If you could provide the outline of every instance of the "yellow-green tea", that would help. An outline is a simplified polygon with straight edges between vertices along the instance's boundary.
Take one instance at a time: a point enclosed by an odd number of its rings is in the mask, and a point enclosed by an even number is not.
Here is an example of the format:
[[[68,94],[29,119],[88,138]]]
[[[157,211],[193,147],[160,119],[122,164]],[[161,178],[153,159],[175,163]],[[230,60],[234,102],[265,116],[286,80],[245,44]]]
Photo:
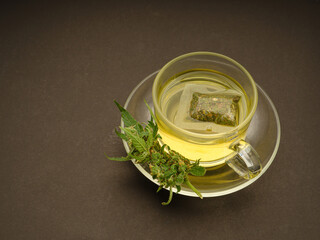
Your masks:
[[[243,88],[233,79],[222,73],[210,70],[195,69],[177,75],[171,79],[160,89],[159,100],[161,110],[168,120],[178,127],[188,132],[196,133],[199,136],[207,136],[231,131],[240,124],[246,118],[249,100]],[[234,156],[234,151],[230,149],[230,145],[234,140],[223,141],[223,139],[218,143],[211,144],[204,141],[198,142],[191,139],[184,139],[175,135],[172,129],[163,127],[161,123],[159,125],[159,133],[162,137],[162,141],[172,149],[179,152],[188,158],[194,160],[200,159],[202,165],[211,166],[215,166],[224,163],[227,157]],[[237,135],[237,139],[245,138],[244,134]]]

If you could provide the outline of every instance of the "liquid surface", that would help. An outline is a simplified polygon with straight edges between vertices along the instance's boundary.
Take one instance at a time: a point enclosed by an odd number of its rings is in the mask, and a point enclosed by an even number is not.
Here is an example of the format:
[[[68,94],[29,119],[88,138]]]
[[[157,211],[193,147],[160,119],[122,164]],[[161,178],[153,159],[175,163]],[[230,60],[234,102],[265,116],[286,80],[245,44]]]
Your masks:
[[[247,112],[246,95],[239,85],[232,80],[220,74],[206,71],[193,71],[181,75],[168,83],[163,89],[160,100],[160,106],[162,111],[169,120],[177,126],[191,132],[206,134],[220,133],[230,131],[244,120]],[[208,96],[216,96],[222,101],[230,101],[226,98],[235,97],[240,97],[240,99],[237,103],[237,124],[234,126],[228,126],[228,124],[218,124],[213,121],[200,121],[190,116],[190,109],[193,96],[198,93]]]

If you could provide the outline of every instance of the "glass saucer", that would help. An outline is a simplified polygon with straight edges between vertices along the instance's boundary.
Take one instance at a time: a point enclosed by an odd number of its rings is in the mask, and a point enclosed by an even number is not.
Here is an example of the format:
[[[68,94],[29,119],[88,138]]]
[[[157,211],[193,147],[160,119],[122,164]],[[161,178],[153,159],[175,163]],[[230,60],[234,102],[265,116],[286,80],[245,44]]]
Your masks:
[[[258,176],[252,179],[248,180],[239,177],[229,166],[225,164],[218,166],[213,169],[207,170],[207,174],[203,177],[198,177],[190,176],[191,183],[202,193],[203,197],[213,197],[220,196],[232,193],[242,189],[246,187],[254,182],[265,173],[273,161],[277,153],[280,141],[280,121],[276,109],[271,100],[261,87],[257,85],[258,95],[258,106],[247,132],[247,136],[245,140],[253,146],[259,154],[261,159],[262,171]],[[158,72],[158,70],[148,76],[135,87],[129,96],[124,106],[139,122],[147,122],[150,118],[149,112],[144,102],[145,99],[151,107],[153,107],[152,94],[152,89],[153,81]],[[157,181],[152,178],[147,169],[145,169],[139,164],[134,164],[140,172],[153,182],[158,185]],[[190,189],[186,186],[182,186],[182,190],[178,194],[197,197],[197,195]],[[126,142],[123,141],[126,151],[129,152],[129,148]],[[121,126],[123,126],[123,122],[121,120]]]

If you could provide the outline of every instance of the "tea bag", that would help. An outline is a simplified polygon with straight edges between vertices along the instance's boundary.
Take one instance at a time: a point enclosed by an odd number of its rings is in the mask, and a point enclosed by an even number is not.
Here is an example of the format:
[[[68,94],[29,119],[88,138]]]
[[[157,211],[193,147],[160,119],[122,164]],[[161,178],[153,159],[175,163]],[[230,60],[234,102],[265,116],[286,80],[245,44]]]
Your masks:
[[[218,89],[208,85],[186,84],[181,96],[176,116],[173,123],[182,128],[193,132],[202,133],[219,133],[231,130],[239,123],[239,109],[238,102],[240,101],[241,95],[236,90],[228,89]]]
[[[238,103],[241,97],[235,96],[224,94],[226,93],[207,94],[196,92],[192,94],[192,99],[190,105],[190,111],[189,111],[191,118],[201,121],[208,122],[214,122],[221,125],[234,126],[238,125],[238,109],[239,111]]]

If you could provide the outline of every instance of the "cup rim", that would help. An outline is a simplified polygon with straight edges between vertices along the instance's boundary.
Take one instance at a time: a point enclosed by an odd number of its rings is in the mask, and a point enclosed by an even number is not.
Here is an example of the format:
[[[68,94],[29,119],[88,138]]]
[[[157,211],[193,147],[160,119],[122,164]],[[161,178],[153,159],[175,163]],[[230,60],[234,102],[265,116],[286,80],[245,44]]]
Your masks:
[[[232,135],[238,132],[248,124],[249,124],[256,110],[258,101],[258,95],[256,85],[252,77],[248,71],[239,63],[233,59],[222,54],[204,51],[199,51],[197,52],[193,52],[181,55],[173,59],[163,66],[157,75],[154,81],[152,89],[152,97],[156,115],[160,116],[162,122],[166,125],[175,130],[176,133],[180,133],[191,136],[195,138],[215,139]],[[156,95],[157,95],[156,87],[158,83],[160,78],[165,70],[171,65],[176,62],[180,60],[195,55],[208,55],[223,58],[237,66],[242,71],[243,71],[248,78],[253,88],[253,97],[254,101],[251,110],[243,122],[233,129],[229,131],[221,133],[204,134],[192,132],[179,127],[174,124],[163,114],[157,101]]]

